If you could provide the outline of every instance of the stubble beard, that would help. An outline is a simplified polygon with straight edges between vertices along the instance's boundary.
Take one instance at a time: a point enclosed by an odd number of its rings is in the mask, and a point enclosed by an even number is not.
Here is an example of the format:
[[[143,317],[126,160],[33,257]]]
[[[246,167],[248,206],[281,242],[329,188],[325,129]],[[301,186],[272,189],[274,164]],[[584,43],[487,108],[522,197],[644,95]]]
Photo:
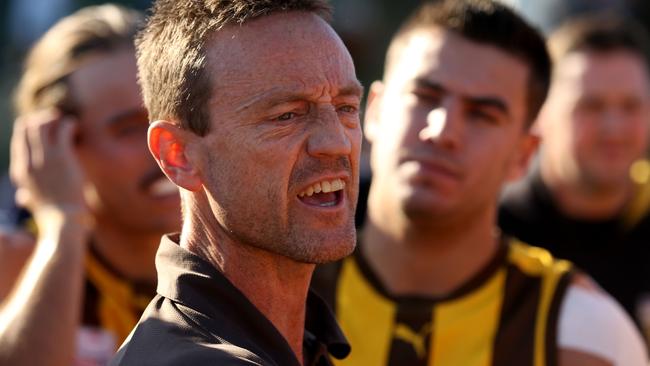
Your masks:
[[[271,223],[265,223],[250,231],[256,234],[239,236],[239,241],[247,245],[286,257],[300,263],[315,264],[322,264],[338,260],[352,253],[356,244],[356,233],[353,216],[345,225],[333,230],[306,229],[301,222],[295,222],[288,227],[283,229]]]
[[[224,216],[219,221],[227,235],[237,243],[280,255],[301,263],[314,264],[321,264],[338,260],[352,253],[356,244],[356,232],[354,218],[357,197],[355,192],[348,190],[345,195],[349,198],[346,218],[333,218],[330,222],[322,220],[316,224],[289,209],[288,216],[281,215],[275,211],[263,208],[241,207],[232,201],[224,204],[223,209]],[[342,157],[337,159],[325,160],[309,160],[295,170],[290,178],[291,182],[302,182],[312,176],[328,169],[333,171],[342,170],[353,172],[348,158]],[[278,196],[276,192],[267,192],[266,199],[271,202],[270,206],[282,206],[283,199]],[[354,178],[349,184],[358,186],[358,176],[350,175]],[[211,181],[219,181],[214,176]]]

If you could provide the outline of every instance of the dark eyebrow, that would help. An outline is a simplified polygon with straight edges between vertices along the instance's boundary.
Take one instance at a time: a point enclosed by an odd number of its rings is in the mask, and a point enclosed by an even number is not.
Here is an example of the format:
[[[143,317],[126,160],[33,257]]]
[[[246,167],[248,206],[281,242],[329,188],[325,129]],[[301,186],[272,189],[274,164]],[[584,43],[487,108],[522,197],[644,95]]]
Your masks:
[[[445,87],[438,83],[426,79],[420,78],[416,78],[412,83],[412,87],[422,88],[431,90],[440,93],[444,94],[448,93],[448,91]]]
[[[505,115],[509,115],[509,109],[507,103],[500,98],[489,96],[475,96],[464,94],[460,97],[469,104],[474,106],[494,108],[498,110]],[[417,78],[413,83],[413,87],[425,88],[437,93],[446,94],[450,92],[442,85],[432,81],[421,78]]]
[[[338,95],[348,96],[352,95],[353,96],[363,96],[364,92],[364,88],[362,84],[359,80],[355,80],[355,81],[344,87],[340,89]]]
[[[508,107],[504,101],[499,98],[491,97],[465,97],[469,104],[476,106],[481,107],[495,108],[505,115],[509,115],[509,111]]]
[[[147,111],[142,106],[137,108],[130,109],[123,111],[121,111],[107,118],[106,123],[108,125],[112,125],[128,118],[141,115],[147,116]]]
[[[308,98],[310,94],[298,92],[294,90],[286,87],[274,87],[269,90],[254,96],[236,109],[237,112],[245,110],[258,103],[262,102],[266,105],[273,105],[281,103],[303,100]],[[354,80],[354,81],[338,90],[338,96],[358,96],[363,97],[364,89],[362,85],[358,80]]]

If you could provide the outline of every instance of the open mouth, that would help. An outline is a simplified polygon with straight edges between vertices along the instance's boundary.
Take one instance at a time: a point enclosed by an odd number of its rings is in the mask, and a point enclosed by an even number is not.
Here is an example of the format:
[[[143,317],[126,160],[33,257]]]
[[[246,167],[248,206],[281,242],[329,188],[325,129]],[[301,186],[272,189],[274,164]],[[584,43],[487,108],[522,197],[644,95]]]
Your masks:
[[[148,192],[155,197],[161,197],[168,196],[174,194],[178,194],[178,187],[173,183],[164,175],[151,183],[148,188]]]
[[[324,181],[318,182],[310,186],[300,193],[298,195],[299,200],[310,206],[323,207],[336,207],[343,199],[343,190],[345,187],[345,182],[340,179],[335,179],[330,181]]]

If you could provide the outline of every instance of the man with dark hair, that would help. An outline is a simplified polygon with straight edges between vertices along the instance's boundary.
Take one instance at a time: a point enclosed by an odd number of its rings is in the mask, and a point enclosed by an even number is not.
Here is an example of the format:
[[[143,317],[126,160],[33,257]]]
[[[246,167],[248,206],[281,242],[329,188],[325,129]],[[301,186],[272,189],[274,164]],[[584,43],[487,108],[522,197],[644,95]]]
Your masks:
[[[338,36],[323,18],[330,14],[326,2],[318,0],[254,1],[190,0],[157,0],[150,18],[137,41],[138,62],[146,106],[150,111],[149,148],[163,171],[181,190],[184,223],[181,234],[163,237],[157,257],[158,293],[113,362],[119,365],[329,365],[328,353],[337,358],[345,357],[350,350],[326,304],[307,290],[315,264],[337,260],[349,254],[355,245],[354,211],[357,199],[361,134],[358,110],[362,93],[351,58]]]
[[[11,176],[17,189],[16,201],[31,212],[33,219],[24,225],[36,235],[36,243],[30,259],[24,266],[22,276],[11,275],[4,285],[14,284],[13,291],[3,301],[0,313],[0,365],[106,365],[136,323],[142,312],[155,293],[155,272],[154,259],[161,235],[180,228],[180,203],[178,190],[161,172],[147,151],[146,136],[148,121],[137,82],[137,69],[133,40],[142,18],[138,12],[113,5],[104,5],[85,8],[61,20],[40,39],[30,52],[16,92],[15,106],[18,117],[14,126],[11,154]],[[11,267],[5,263],[16,256],[4,256],[0,257],[0,268]],[[4,248],[5,253],[13,249],[9,246]]]
[[[368,203],[368,216],[355,254],[336,264],[320,268],[313,284],[333,305],[342,328],[351,343],[352,352],[342,365],[531,365],[645,365],[647,361],[643,344],[630,321],[611,299],[591,286],[588,277],[575,272],[569,262],[554,259],[548,252],[502,236],[496,228],[497,200],[503,183],[522,171],[536,144],[528,128],[543,103],[550,77],[550,61],[542,37],[508,8],[488,0],[447,0],[424,3],[399,31],[389,48],[384,80],[371,85],[365,131],[370,142],[373,176]],[[581,329],[601,332],[602,342],[582,341]],[[582,310],[590,316],[579,317]]]
[[[650,121],[650,81],[648,53],[649,40],[644,30],[633,22],[599,15],[573,20],[556,31],[549,40],[549,46],[556,65],[549,97],[538,119],[537,126],[542,142],[539,158],[528,177],[507,189],[501,203],[499,222],[504,231],[532,244],[547,248],[556,256],[568,259],[589,273],[607,291],[612,294],[643,327],[650,331],[649,309],[650,276],[648,272],[650,229],[650,186],[647,162],[641,160],[647,150]]]

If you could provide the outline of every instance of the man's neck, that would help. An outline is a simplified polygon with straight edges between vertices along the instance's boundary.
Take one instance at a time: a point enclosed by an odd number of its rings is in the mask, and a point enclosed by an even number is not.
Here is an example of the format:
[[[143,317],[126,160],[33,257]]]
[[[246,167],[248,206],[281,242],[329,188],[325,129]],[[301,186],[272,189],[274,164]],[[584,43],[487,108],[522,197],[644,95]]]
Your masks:
[[[188,220],[181,236],[181,245],[214,265],[237,288],[244,294],[247,298],[275,327],[283,336],[290,346],[299,362],[303,364],[303,342],[306,312],[306,302],[310,281],[315,265],[297,262],[284,256],[246,244],[235,242],[220,230],[208,230],[211,234],[206,234],[206,225],[187,230],[191,224]]]
[[[390,232],[383,230],[384,226],[376,223],[370,218],[363,233],[362,253],[389,292],[394,295],[415,295],[433,297],[445,296],[463,285],[488,264],[497,252],[499,240],[492,218],[487,217],[473,222],[466,221],[464,225],[455,230],[453,226],[442,225],[417,227],[405,226],[396,231]]]
[[[306,300],[314,265],[299,263],[285,257],[254,248],[248,247],[237,255],[231,255],[224,262],[223,273],[273,324],[285,338],[299,361],[303,362],[303,339],[305,326],[306,306]]]
[[[102,259],[109,263],[116,272],[121,276],[132,281],[155,284],[157,276],[155,266],[155,256],[160,243],[161,233],[140,233],[126,232],[98,222],[93,234],[93,246]]]
[[[541,177],[544,184],[548,189],[559,210],[567,216],[577,219],[588,220],[604,220],[611,219],[621,214],[624,209],[634,194],[634,183],[630,180],[623,180],[621,184],[611,185],[611,187],[591,187],[587,184],[563,179],[554,173],[551,169],[542,167],[541,172]]]

